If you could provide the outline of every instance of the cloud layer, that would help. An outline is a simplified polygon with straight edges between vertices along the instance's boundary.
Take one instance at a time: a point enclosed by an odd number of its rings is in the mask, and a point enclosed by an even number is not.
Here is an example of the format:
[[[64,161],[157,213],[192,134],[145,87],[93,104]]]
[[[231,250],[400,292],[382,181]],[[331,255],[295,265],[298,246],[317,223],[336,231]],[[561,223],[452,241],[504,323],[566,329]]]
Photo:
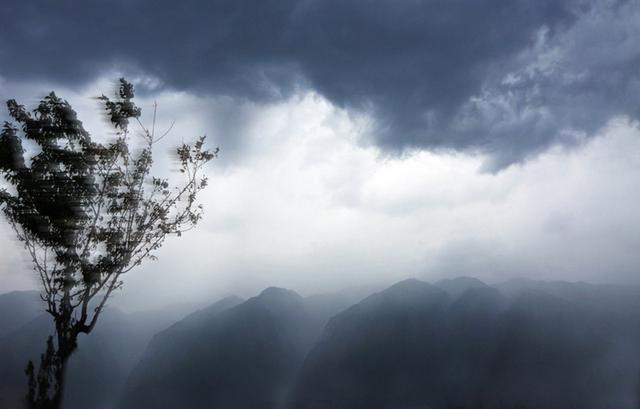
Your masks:
[[[640,115],[640,6],[637,1],[599,0],[498,0],[487,2],[468,0],[439,1],[401,0],[371,2],[363,0],[228,0],[172,2],[166,1],[91,1],[27,2],[7,0],[0,18],[0,74],[9,81],[46,80],[78,86],[114,69],[146,77],[148,88],[161,87],[208,96],[221,96],[260,103],[287,100],[290,96],[312,90],[338,107],[370,117],[370,128],[360,142],[371,143],[392,154],[419,149],[481,153],[487,158],[485,169],[494,171],[533,156],[556,144],[576,145],[617,115]]]
[[[355,117],[314,92],[263,106],[248,103],[239,107],[249,121],[242,129],[247,146],[240,161],[214,162],[208,170],[211,182],[202,199],[206,209],[203,225],[179,239],[171,237],[159,254],[160,262],[149,262],[126,277],[126,285],[117,303],[141,309],[178,301],[206,299],[229,292],[248,295],[273,284],[309,293],[374,283],[390,283],[410,276],[433,280],[448,276],[474,275],[490,283],[515,277],[602,282],[638,283],[640,215],[637,211],[637,188],[640,183],[640,124],[621,116],[610,121],[582,146],[569,150],[556,147],[521,165],[513,166],[497,174],[477,172],[485,160],[484,156],[417,151],[400,157],[388,157],[379,147],[357,144],[367,117]],[[160,129],[176,119],[175,130],[156,151],[156,172],[164,172],[169,167],[166,152],[172,146],[212,128],[211,122],[225,115],[226,98],[166,91],[155,94],[160,108]],[[1,247],[8,250],[0,253],[0,291],[33,286],[37,283],[8,228],[0,226]],[[88,129],[96,136],[104,129],[90,97],[109,85],[103,80],[77,93],[69,89],[58,90],[77,108]],[[37,93],[43,86],[26,87],[16,84],[8,87],[9,92]],[[138,101],[147,109],[153,102],[149,96]],[[214,144],[219,131],[210,135]]]

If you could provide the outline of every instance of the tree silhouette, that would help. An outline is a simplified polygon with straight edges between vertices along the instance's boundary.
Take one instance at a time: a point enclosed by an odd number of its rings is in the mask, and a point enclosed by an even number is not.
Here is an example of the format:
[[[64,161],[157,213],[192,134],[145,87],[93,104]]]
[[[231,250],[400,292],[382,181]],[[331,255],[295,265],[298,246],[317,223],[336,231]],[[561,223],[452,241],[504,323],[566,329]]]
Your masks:
[[[30,361],[27,367],[28,387],[27,401],[31,408],[59,408],[63,392],[66,362],[76,348],[79,334],[88,334],[92,331],[111,293],[122,286],[122,276],[149,258],[155,258],[154,252],[161,247],[167,235],[178,235],[194,227],[202,217],[202,206],[197,204],[196,195],[207,185],[207,178],[202,175],[203,165],[217,155],[218,149],[210,152],[204,149],[205,138],[201,137],[192,145],[184,144],[177,149],[177,158],[184,183],[171,188],[168,179],[151,177],[152,147],[165,135],[155,136],[155,107],[153,112],[154,124],[150,130],[142,125],[139,119],[142,110],[133,103],[134,87],[124,79],[120,79],[115,99],[104,96],[98,97],[115,132],[115,139],[107,144],[93,141],[68,102],[50,92],[31,113],[13,99],[6,102],[12,122],[6,122],[0,134],[0,173],[8,185],[0,191],[0,208],[30,255],[42,287],[41,296],[55,324],[55,334],[49,338],[38,368]],[[143,145],[136,154],[130,147],[130,122],[140,125]]]

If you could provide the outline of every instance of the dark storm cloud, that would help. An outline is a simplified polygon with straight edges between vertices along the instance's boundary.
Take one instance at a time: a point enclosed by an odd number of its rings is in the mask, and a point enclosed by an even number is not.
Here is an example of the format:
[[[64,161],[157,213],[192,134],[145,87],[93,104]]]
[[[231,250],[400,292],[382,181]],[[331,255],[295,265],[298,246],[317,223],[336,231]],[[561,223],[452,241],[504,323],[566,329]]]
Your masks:
[[[10,80],[44,78],[74,84],[89,80],[115,66],[126,71],[141,70],[162,80],[167,86],[205,94],[222,94],[261,102],[283,98],[300,89],[312,88],[339,106],[373,115],[376,119],[372,142],[393,153],[408,148],[447,149],[489,153],[493,170],[517,162],[555,143],[571,144],[618,114],[637,115],[640,102],[640,39],[638,2],[608,1],[589,2],[549,0],[440,1],[400,0],[305,0],[119,1],[57,2],[4,0],[0,21],[0,74]]]

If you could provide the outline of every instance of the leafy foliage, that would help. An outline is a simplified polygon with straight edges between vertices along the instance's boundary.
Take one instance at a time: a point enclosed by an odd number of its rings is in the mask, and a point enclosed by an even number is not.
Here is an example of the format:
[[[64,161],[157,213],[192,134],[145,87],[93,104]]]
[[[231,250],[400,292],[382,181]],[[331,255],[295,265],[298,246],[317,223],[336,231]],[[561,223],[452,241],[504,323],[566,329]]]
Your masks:
[[[101,144],[93,140],[68,102],[50,92],[32,112],[12,99],[6,103],[13,122],[6,122],[0,134],[0,172],[9,186],[0,190],[0,208],[31,256],[43,288],[41,296],[56,324],[57,348],[54,358],[49,348],[37,378],[30,362],[30,401],[34,407],[56,407],[60,389],[47,374],[54,373],[56,381],[62,386],[64,363],[75,348],[78,334],[91,332],[111,293],[122,286],[121,276],[154,255],[169,234],[178,235],[193,228],[202,218],[202,206],[196,203],[197,194],[207,185],[207,178],[202,175],[204,165],[218,154],[218,150],[206,151],[204,136],[191,145],[183,144],[176,152],[181,174],[187,179],[182,185],[171,187],[169,180],[150,176],[152,164],[152,147],[165,135],[155,136],[155,123],[150,132],[140,121],[141,109],[134,104],[134,86],[121,78],[115,100],[103,95],[98,99],[115,131],[115,141]],[[137,123],[142,131],[144,146],[136,154],[130,149],[131,123]],[[34,153],[29,157],[25,145],[34,146]],[[60,365],[60,370],[52,371],[50,365]]]

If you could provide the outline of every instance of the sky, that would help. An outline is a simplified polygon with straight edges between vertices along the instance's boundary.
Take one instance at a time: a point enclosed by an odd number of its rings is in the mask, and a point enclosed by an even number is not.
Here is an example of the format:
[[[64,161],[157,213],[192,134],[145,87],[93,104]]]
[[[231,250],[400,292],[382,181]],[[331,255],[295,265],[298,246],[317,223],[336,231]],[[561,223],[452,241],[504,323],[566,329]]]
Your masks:
[[[155,260],[130,273],[118,298],[132,308],[206,298],[229,293],[248,295],[273,284],[308,294],[355,286],[387,284],[410,276],[430,280],[467,274],[491,282],[520,278],[639,284],[640,248],[640,57],[640,4],[636,1],[476,0],[309,0],[109,1],[4,1],[0,21],[0,100],[14,98],[31,107],[51,89],[71,103],[88,130],[97,138],[108,133],[93,97],[113,91],[116,80],[123,75],[134,83],[146,123],[157,100],[160,128],[176,125],[155,152],[155,173],[168,172],[170,148],[203,134],[222,151],[207,169],[211,184],[201,196],[206,216],[198,229],[178,238],[169,238]],[[0,226],[0,292],[38,287],[26,256],[4,221]]]

